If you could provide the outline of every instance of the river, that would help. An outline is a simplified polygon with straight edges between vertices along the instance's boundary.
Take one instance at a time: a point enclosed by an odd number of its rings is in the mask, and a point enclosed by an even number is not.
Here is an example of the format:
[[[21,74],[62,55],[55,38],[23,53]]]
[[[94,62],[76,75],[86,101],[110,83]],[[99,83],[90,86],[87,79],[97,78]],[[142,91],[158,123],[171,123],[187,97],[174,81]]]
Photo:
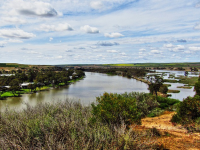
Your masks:
[[[22,97],[11,97],[0,101],[0,111],[2,112],[6,110],[6,109],[19,111],[23,109],[26,109],[27,105],[34,106],[38,105],[42,103],[53,103],[59,101],[63,101],[66,99],[68,99],[72,101],[80,101],[82,104],[87,105],[91,103],[96,101],[96,97],[101,95],[105,92],[119,93],[130,92],[134,91],[137,92],[142,92],[149,93],[148,89],[148,85],[140,81],[138,81],[134,79],[130,79],[120,76],[110,76],[105,74],[97,73],[86,72],[86,77],[82,80],[78,81],[71,85],[49,90],[48,91],[44,91],[32,94],[23,94]],[[180,93],[172,93],[172,98],[175,98],[181,100],[181,101],[188,96],[194,96],[195,92],[194,92],[192,87],[192,89],[187,89],[177,88],[177,86],[183,86],[183,84],[179,83],[171,83],[170,82],[171,86],[169,89],[180,90]],[[166,77],[168,77],[170,73],[182,74],[179,72],[170,72],[169,70]],[[165,71],[161,71],[159,72],[163,72]]]
[[[1,112],[6,111],[4,110],[9,109],[19,111],[23,109],[26,109],[27,105],[25,104],[29,104],[31,106],[35,106],[45,102],[49,103],[53,103],[59,100],[60,101],[64,101],[65,99],[69,99],[73,101],[81,100],[80,101],[81,103],[87,105],[91,103],[96,101],[96,97],[101,95],[105,92],[119,93],[130,92],[134,91],[137,92],[144,92],[149,93],[148,89],[147,91],[148,85],[140,81],[138,81],[134,79],[129,79],[124,77],[118,76],[109,76],[105,74],[97,73],[86,72],[86,76],[84,79],[67,86],[55,89],[53,89],[32,94],[23,94],[22,97],[12,97],[8,98],[5,100],[0,101],[0,108]]]

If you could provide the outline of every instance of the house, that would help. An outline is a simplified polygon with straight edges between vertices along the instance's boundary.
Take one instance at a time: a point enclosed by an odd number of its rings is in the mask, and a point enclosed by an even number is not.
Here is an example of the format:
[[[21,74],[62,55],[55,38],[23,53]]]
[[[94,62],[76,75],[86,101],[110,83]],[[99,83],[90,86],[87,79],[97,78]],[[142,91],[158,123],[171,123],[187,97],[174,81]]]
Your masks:
[[[20,84],[20,87],[23,89],[27,89],[29,84],[34,84],[32,83],[24,83]]]

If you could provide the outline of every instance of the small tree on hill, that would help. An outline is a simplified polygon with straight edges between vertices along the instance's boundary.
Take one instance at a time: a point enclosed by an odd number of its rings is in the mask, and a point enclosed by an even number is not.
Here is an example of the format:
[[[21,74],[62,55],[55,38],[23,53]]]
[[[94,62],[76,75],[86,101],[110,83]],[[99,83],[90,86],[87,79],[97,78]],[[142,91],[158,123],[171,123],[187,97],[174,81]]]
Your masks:
[[[153,76],[149,79],[150,81],[149,88],[151,95],[152,93],[153,95],[154,91],[157,97],[157,93],[162,85],[163,85],[163,78],[160,77],[156,75],[154,76]]]

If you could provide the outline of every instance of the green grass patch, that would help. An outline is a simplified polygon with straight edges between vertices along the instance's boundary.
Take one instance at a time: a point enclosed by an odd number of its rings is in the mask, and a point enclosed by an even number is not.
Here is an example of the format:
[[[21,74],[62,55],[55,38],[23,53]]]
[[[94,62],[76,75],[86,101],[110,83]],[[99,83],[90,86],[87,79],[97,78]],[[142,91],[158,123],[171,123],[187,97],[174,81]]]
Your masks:
[[[59,86],[61,86],[65,85],[65,83],[59,83]]]
[[[170,87],[172,85],[170,84],[162,84],[168,87]]]
[[[180,93],[180,90],[171,90],[169,89],[167,93]]]
[[[189,89],[193,88],[190,86],[177,86],[177,88]]]
[[[80,80],[84,78],[85,77],[82,77],[68,81],[68,83],[73,83]]]
[[[197,81],[198,83],[198,78],[200,77],[186,77],[182,76],[177,78],[181,80],[178,82],[185,84],[187,84],[189,86],[194,86]]]
[[[2,94],[1,97],[10,97],[15,96],[10,92],[6,92]]]
[[[165,82],[174,83],[178,83],[180,81],[176,80],[166,79],[162,80]]]

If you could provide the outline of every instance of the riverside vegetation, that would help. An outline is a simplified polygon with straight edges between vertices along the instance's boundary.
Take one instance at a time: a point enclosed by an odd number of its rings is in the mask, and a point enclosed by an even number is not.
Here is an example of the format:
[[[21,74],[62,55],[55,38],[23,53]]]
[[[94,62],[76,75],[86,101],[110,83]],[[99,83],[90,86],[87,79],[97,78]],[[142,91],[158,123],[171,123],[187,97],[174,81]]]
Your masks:
[[[82,78],[86,75],[85,74],[82,70],[68,69],[68,70],[60,68],[50,67],[52,68],[43,69],[39,70],[35,68],[28,69],[26,72],[22,72],[22,70],[19,70],[10,76],[0,76],[0,99],[4,99],[5,97],[18,96],[25,93],[30,93],[34,92],[48,89],[51,87],[56,87],[64,85],[68,85],[69,83]],[[29,82],[28,83],[25,88],[21,87],[19,85],[25,82]]]

